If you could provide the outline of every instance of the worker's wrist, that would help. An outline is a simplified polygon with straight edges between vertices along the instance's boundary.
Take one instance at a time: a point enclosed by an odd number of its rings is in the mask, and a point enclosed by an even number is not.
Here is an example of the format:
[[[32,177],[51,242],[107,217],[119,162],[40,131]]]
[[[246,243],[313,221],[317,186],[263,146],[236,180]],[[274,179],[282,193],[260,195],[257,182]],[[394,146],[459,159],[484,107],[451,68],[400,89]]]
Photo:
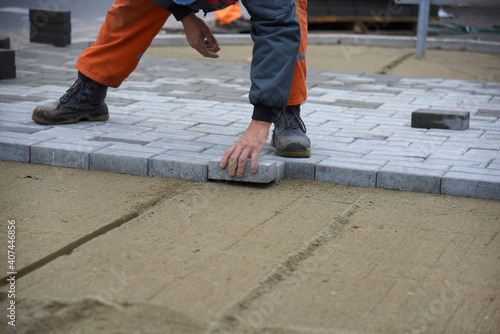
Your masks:
[[[177,21],[181,21],[188,15],[194,12],[187,6],[173,4],[169,9]]]
[[[280,108],[272,107],[267,106],[262,104],[255,104],[254,107],[252,118],[254,120],[269,122],[273,122],[276,120],[277,116],[281,110]]]

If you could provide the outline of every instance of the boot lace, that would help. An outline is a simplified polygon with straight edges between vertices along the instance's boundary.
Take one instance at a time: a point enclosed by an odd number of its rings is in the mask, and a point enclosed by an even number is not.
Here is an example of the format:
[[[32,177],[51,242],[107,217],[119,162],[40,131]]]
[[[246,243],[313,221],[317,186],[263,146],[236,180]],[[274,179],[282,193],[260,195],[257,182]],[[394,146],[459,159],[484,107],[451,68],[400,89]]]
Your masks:
[[[298,108],[288,107],[290,108],[285,108],[281,111],[279,115],[278,114],[277,123],[282,117],[284,121],[284,128],[286,128],[297,129],[298,127],[305,133],[307,133],[307,130],[305,124],[301,118],[297,109]]]
[[[78,95],[76,94],[81,95],[84,86],[82,81],[84,81],[82,79],[78,78],[73,85],[66,92],[60,99],[60,103],[65,103],[69,101],[73,96]]]

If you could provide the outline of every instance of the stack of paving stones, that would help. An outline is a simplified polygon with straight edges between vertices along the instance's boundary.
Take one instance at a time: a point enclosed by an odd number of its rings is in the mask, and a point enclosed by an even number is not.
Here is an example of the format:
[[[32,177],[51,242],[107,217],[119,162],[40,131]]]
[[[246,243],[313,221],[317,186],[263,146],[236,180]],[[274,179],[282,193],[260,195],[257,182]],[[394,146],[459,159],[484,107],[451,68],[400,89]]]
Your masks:
[[[16,78],[16,72],[15,51],[10,49],[10,37],[0,37],[0,80],[5,79],[11,79]]]
[[[30,42],[50,44],[57,46],[65,46],[71,43],[71,13],[67,11],[66,12],[56,11],[50,11],[34,9],[29,9],[30,29]]]
[[[50,126],[39,125],[31,120],[31,112],[37,105],[58,99],[76,79],[74,64],[84,46],[72,45],[62,50],[49,46],[19,49],[18,78],[7,83],[0,81],[0,159],[128,174],[166,177],[195,181],[222,179],[255,182],[276,182],[283,178],[308,179],[361,187],[370,187],[500,200],[500,83],[414,78],[310,70],[308,74],[309,98],[301,110],[312,142],[312,157],[308,159],[290,159],[275,156],[269,140],[261,154],[259,170],[255,176],[247,172],[243,179],[229,178],[218,163],[224,152],[247,128],[253,110],[247,99],[250,85],[248,64],[143,57],[136,71],[117,89],[109,89],[107,99],[111,118],[105,122],[82,122],[70,125]],[[469,128],[465,130],[415,128],[411,126],[412,113],[419,110],[450,110],[470,113]]]

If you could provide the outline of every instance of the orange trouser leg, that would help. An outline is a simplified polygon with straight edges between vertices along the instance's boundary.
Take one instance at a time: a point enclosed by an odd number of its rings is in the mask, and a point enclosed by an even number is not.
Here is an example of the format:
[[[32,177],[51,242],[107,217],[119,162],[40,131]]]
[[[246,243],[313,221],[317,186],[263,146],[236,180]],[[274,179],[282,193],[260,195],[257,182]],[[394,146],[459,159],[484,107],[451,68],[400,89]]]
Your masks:
[[[307,0],[295,0],[296,8],[296,15],[300,24],[301,40],[297,57],[290,95],[287,105],[297,105],[303,103],[307,98],[306,75],[307,77],[306,55],[308,31],[307,12]]]
[[[242,17],[242,15],[241,11],[239,7],[239,2],[237,2],[233,5],[229,6],[224,9],[215,12],[215,17],[219,24],[224,25],[228,24]]]
[[[83,52],[78,59],[75,66],[82,73],[88,77],[106,86],[117,87],[131,74],[136,67],[142,55],[150,45],[153,39],[161,29],[171,13],[167,11],[151,0],[116,0],[109,11],[94,44]]]

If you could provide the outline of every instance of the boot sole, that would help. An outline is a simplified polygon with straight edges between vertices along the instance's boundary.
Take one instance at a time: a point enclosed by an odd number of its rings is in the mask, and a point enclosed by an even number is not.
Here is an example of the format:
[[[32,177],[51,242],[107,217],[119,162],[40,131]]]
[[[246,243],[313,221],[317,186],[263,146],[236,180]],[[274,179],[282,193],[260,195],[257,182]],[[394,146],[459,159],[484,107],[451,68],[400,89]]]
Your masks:
[[[296,147],[298,146],[292,147],[288,146],[288,149],[283,150],[279,150],[276,146],[274,140],[274,138],[271,138],[271,144],[275,149],[275,154],[279,156],[285,157],[296,158],[308,158],[312,155],[309,149],[302,147]]]
[[[59,119],[47,119],[40,115],[34,112],[32,115],[32,118],[35,122],[46,125],[51,125],[70,124],[77,123],[81,121],[105,121],[109,119],[109,115],[108,113],[95,116],[89,115],[88,114],[75,117],[71,117],[64,119],[65,118]]]
[[[311,152],[309,151],[281,151],[275,150],[275,154],[279,156],[285,157],[296,158],[308,158],[311,156]]]

